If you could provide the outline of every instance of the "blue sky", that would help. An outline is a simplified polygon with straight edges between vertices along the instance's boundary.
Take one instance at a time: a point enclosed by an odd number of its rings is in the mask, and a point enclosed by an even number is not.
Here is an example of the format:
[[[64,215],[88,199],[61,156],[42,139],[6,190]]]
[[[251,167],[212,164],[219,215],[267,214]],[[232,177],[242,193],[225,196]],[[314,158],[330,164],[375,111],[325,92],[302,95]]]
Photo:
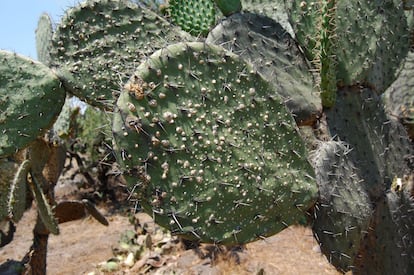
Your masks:
[[[49,13],[55,24],[60,23],[60,17],[64,14],[64,10],[68,7],[73,6],[80,1],[76,0],[0,0],[0,49],[3,49],[15,52],[36,59],[35,34],[38,19],[43,12]]]

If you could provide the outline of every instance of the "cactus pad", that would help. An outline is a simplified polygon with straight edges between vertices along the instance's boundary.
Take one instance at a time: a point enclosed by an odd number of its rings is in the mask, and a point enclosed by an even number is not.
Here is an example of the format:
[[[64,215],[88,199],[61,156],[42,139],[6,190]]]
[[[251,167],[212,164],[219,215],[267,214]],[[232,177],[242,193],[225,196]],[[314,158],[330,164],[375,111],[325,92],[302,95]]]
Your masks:
[[[115,99],[120,88],[144,57],[173,41],[181,41],[189,39],[189,36],[150,10],[126,0],[91,0],[80,4],[73,8],[68,10],[57,28],[53,39],[52,58],[52,66],[57,67],[59,75],[62,79],[66,89],[91,105],[112,110]]]
[[[319,187],[319,198],[315,208],[314,215],[313,230],[315,237],[319,243],[322,251],[330,262],[338,269],[345,272],[351,269],[356,258],[362,241],[368,228],[372,209],[371,203],[362,183],[363,181],[358,174],[357,170],[349,157],[350,148],[345,143],[334,141],[328,141],[321,144],[318,149],[312,155],[317,180]]]
[[[312,167],[307,160],[307,154],[292,117],[271,85],[238,57],[216,46],[195,42],[175,44],[156,52],[144,63],[140,65],[120,96],[117,105],[121,111],[115,116],[113,128],[119,159],[132,190],[137,192],[143,209],[155,218],[155,222],[186,238],[212,243],[231,244],[244,243],[274,234],[304,218],[305,212],[314,202],[317,190]]]
[[[321,55],[325,49],[321,43],[324,29],[320,27],[326,19],[326,12],[330,13],[335,26],[331,30],[335,32],[330,34],[339,47],[333,54],[337,62],[336,77],[339,85],[350,85],[362,83],[381,93],[394,81],[396,71],[407,54],[409,45],[409,35],[406,16],[402,7],[401,1],[362,1],[358,0],[342,1],[309,1],[294,0],[290,7],[290,18],[300,44],[304,47],[309,59],[319,61]],[[331,9],[323,9],[323,6],[331,2],[336,2],[335,7]]]
[[[26,197],[27,193],[27,176],[31,167],[30,161],[24,160],[20,165],[18,169],[15,173],[11,186],[9,197],[9,201],[8,205],[9,213],[10,218],[15,222],[18,222],[22,217],[24,212],[29,205],[26,205],[27,199]]]
[[[181,27],[185,31],[195,36],[206,35],[211,28],[211,27],[215,25],[216,19],[216,11],[213,0],[170,0],[168,8],[173,23]]]
[[[242,5],[240,0],[215,0],[215,2],[216,4],[224,15],[227,16],[231,15],[231,14],[240,12],[242,8]]]
[[[283,26],[284,29],[293,37],[295,37],[295,33],[289,21],[287,9],[290,5],[289,1],[281,0],[241,0],[243,10],[246,11],[271,18]]]
[[[230,16],[220,22],[209,34],[206,41],[212,43],[220,45],[238,55],[250,63],[270,82],[274,85],[276,90],[284,100],[288,108],[293,114],[298,125],[308,124],[312,125],[321,112],[322,107],[318,92],[314,87],[313,77],[309,71],[310,69],[305,59],[295,41],[286,31],[281,25],[270,18],[260,15],[245,12]]]
[[[61,82],[53,72],[49,68],[42,64],[16,54],[4,51],[0,51],[0,143],[0,156],[5,156],[13,154],[19,149],[24,148],[37,137],[43,134],[53,123],[60,111],[63,105],[65,97],[65,92],[61,86]]]
[[[37,59],[45,65],[49,65],[51,60],[50,54],[53,32],[52,22],[50,16],[44,12],[39,19],[38,24],[36,31],[36,41]]]
[[[9,198],[15,173],[18,171],[19,165],[15,162],[6,158],[0,158],[0,176],[1,174],[0,181],[0,223],[9,217],[10,204]]]
[[[360,253],[359,259],[354,266],[358,274],[410,274],[414,269],[414,198],[408,193],[403,191],[399,192],[390,191],[376,202],[376,208],[371,220],[368,236],[363,243]]]
[[[388,113],[392,116],[397,117],[400,121],[406,128],[411,139],[414,140],[414,52],[409,52],[405,62],[404,66],[397,79],[386,91],[384,95],[384,100]]]
[[[362,178],[371,198],[381,197],[385,190],[389,189],[395,175],[400,175],[409,174],[408,158],[413,155],[413,153],[407,133],[400,123],[391,117],[387,117],[380,97],[371,89],[356,87],[350,87],[348,88],[340,89],[337,94],[337,102],[332,110],[326,111],[327,120],[331,136],[336,136],[345,142],[349,144],[352,149],[349,155]]]

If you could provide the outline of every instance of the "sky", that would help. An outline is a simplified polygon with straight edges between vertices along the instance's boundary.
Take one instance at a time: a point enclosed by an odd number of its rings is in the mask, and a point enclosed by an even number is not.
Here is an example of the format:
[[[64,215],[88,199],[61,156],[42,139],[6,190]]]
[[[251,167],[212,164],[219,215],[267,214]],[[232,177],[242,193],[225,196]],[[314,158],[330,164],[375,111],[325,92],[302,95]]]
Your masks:
[[[35,32],[40,15],[45,12],[51,16],[54,24],[58,24],[62,15],[67,8],[75,5],[80,1],[76,0],[0,0],[0,49],[11,51],[36,59]]]

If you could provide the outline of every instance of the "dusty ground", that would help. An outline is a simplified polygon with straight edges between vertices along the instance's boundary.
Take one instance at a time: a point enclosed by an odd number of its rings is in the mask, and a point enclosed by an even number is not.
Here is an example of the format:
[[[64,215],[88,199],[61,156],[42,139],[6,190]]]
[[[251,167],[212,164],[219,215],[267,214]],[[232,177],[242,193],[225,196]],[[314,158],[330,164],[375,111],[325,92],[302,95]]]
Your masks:
[[[142,274],[146,273],[157,274],[238,274],[310,274],[339,274],[328,262],[326,258],[321,254],[309,228],[301,227],[290,227],[275,236],[249,244],[236,250],[223,253],[209,253],[217,248],[213,246],[204,246],[191,249],[186,247],[175,237],[171,237],[168,232],[162,230],[154,224],[148,215],[141,213],[135,214],[134,225],[126,215],[129,205],[124,203],[124,208],[113,202],[113,199],[125,202],[124,194],[121,190],[121,194],[115,195],[106,203],[101,203],[99,209],[109,221],[109,226],[103,226],[91,217],[60,224],[60,234],[56,236],[51,235],[49,239],[47,273],[54,275],[86,274],[90,275],[107,274]],[[32,231],[37,210],[33,206],[18,224],[14,239],[10,244],[0,249],[0,264],[8,259],[21,260],[29,248],[32,242]],[[96,190],[80,190],[75,186],[81,186],[84,179],[75,173],[76,177],[65,176],[61,178],[55,190],[58,199],[74,199],[93,198],[97,194]],[[132,245],[125,245],[126,232],[132,233]],[[131,253],[136,256],[132,260],[127,257]],[[106,189],[100,193],[111,192]]]
[[[231,255],[223,256],[213,264],[211,258],[202,258],[193,250],[178,249],[158,264],[159,268],[153,268],[147,271],[148,273],[169,274],[339,274],[333,267],[329,265],[325,257],[321,255],[309,229],[301,227],[291,227],[268,239],[250,244],[242,251],[235,252]],[[109,260],[114,257],[113,249],[117,248],[121,234],[127,230],[135,230],[127,217],[118,214],[106,216],[111,223],[107,228],[91,218],[65,223],[60,225],[61,234],[57,236],[51,236],[49,240],[48,263],[48,274],[104,274],[98,264]],[[14,241],[7,246],[0,249],[0,263],[10,258],[15,259],[21,259],[31,244],[31,233],[35,212],[32,208],[18,225]],[[120,270],[106,273],[107,274],[138,274],[137,267],[132,266],[128,267],[120,265]],[[138,214],[139,219],[151,223],[151,218],[144,214]],[[239,264],[234,263],[238,260]]]

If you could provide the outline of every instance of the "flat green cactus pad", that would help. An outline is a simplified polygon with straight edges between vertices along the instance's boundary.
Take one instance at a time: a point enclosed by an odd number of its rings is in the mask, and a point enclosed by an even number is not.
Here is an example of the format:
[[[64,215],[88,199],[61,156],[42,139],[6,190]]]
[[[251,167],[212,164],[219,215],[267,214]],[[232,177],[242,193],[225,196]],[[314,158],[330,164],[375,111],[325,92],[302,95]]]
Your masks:
[[[65,92],[61,86],[61,82],[53,72],[43,64],[7,51],[0,51],[0,149],[0,156],[5,156],[13,154],[19,149],[26,147],[33,140],[44,133],[53,123],[62,108],[65,98]]]
[[[62,79],[66,89],[91,105],[111,110],[122,84],[127,81],[134,70],[143,58],[171,42],[186,41],[190,39],[188,35],[150,10],[126,0],[90,0],[68,10],[56,30],[53,39],[53,47],[51,52],[52,60],[52,66],[57,68],[58,73]]]
[[[210,243],[233,244],[244,243],[275,234],[289,225],[303,220],[307,209],[314,203],[317,189],[312,168],[307,160],[307,153],[303,142],[298,133],[294,120],[273,88],[253,68],[238,57],[217,46],[194,42],[174,44],[153,54],[146,62],[140,65],[120,96],[117,104],[120,111],[115,117],[113,127],[119,159],[131,187],[136,192],[145,211],[154,216],[155,222],[186,238]]]
[[[350,149],[346,143],[335,141],[328,141],[320,144],[318,148],[312,155],[312,160],[316,172],[316,176],[319,188],[319,197],[314,212],[314,219],[312,227],[315,236],[320,245],[322,251],[330,262],[338,269],[344,272],[351,270],[361,245],[361,243],[368,230],[369,222],[373,209],[367,193],[364,189],[363,180],[358,174],[358,170],[354,165],[349,155]]]
[[[365,84],[381,94],[394,80],[396,71],[407,54],[409,46],[409,34],[407,24],[407,19],[401,1],[362,1],[358,0],[340,1],[335,1],[335,8],[328,11],[332,15],[327,16],[322,7],[331,1],[296,0],[291,2],[289,15],[298,40],[307,53],[308,57],[312,60],[318,59],[318,56],[325,50],[321,41],[325,33],[321,29],[322,24],[328,20],[333,22],[336,27],[325,30],[331,32],[330,36],[335,40],[338,50],[331,54],[335,56],[337,61],[336,75],[338,84],[343,85]]]
[[[322,111],[322,105],[318,91],[314,86],[314,80],[310,72],[310,68],[300,49],[294,40],[279,23],[268,17],[247,12],[233,14],[220,22],[209,34],[206,41],[210,43],[220,45],[238,55],[251,64],[264,76],[264,78],[274,85],[277,92],[284,100],[286,105],[293,114],[298,125],[308,124],[312,126]]]
[[[395,176],[400,175],[409,174],[410,170],[409,163],[409,159],[413,154],[412,146],[405,130],[401,124],[392,117],[387,117],[385,110],[380,97],[372,89],[357,87],[352,87],[338,90],[337,97],[337,101],[333,109],[325,112],[331,136],[335,136],[350,145],[351,150],[349,156],[358,170],[357,172],[364,181],[366,189],[371,197],[381,197],[384,191],[389,188]]]
[[[51,60],[50,53],[53,31],[52,22],[50,17],[47,13],[43,13],[39,19],[38,24],[36,31],[36,41],[37,59],[45,65],[49,65]]]
[[[195,36],[206,35],[211,28],[215,24],[216,20],[216,10],[213,0],[170,0],[169,3],[168,9],[172,20],[176,25],[181,27],[182,29]]]

